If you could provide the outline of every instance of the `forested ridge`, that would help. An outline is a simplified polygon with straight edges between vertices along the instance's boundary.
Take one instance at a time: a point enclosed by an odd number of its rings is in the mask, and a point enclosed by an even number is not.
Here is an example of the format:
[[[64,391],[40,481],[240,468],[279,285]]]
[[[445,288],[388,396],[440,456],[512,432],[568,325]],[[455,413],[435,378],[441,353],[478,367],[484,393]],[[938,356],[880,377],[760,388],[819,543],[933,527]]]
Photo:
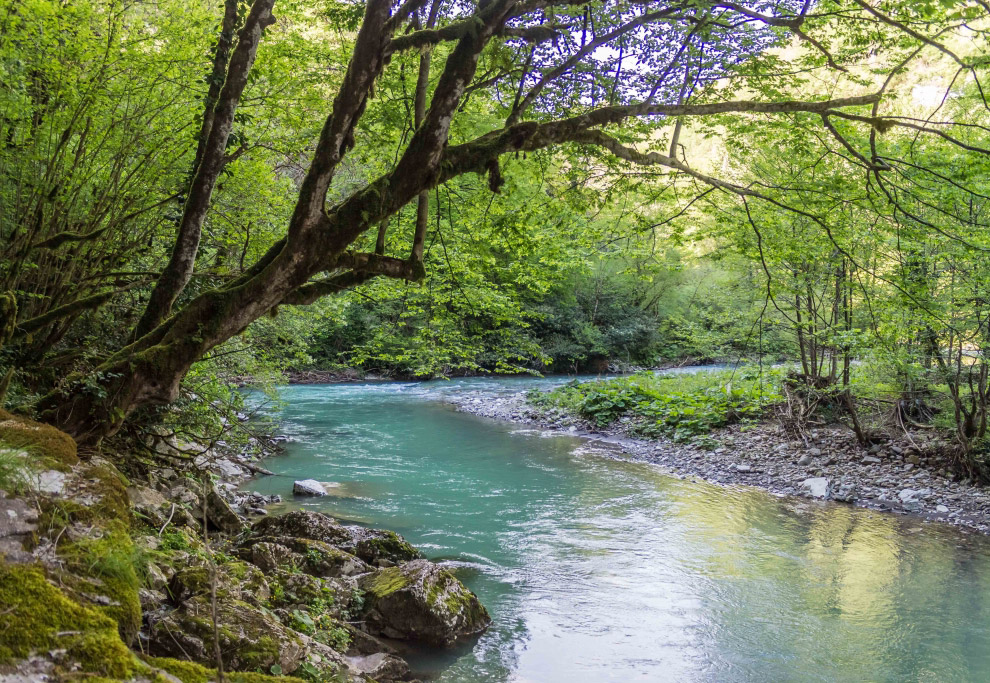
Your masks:
[[[851,412],[850,368],[858,362],[876,364],[899,407],[921,422],[947,396],[963,450],[973,450],[986,430],[986,162],[986,7],[980,2],[679,3],[497,2],[481,3],[237,3],[7,3],[2,18],[3,357],[6,403],[66,430],[83,443],[164,420],[224,422],[223,411],[195,407],[229,402],[229,380],[292,371],[354,368],[395,377],[429,377],[481,372],[582,372],[695,360],[795,360],[806,389],[844,392]]]

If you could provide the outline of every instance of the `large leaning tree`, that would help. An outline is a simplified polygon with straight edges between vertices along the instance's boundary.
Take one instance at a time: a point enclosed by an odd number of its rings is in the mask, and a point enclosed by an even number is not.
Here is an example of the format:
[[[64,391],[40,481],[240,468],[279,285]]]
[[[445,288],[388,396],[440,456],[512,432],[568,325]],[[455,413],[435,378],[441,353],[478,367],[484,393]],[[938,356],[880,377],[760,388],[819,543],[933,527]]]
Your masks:
[[[367,0],[366,5],[341,4],[356,17],[348,37],[348,55],[320,131],[296,180],[297,200],[280,239],[234,277],[189,297],[206,222],[232,149],[231,136],[261,47],[280,17],[277,0],[255,0],[248,7],[226,0],[195,140],[195,165],[182,198],[167,263],[126,287],[144,287],[146,305],[127,342],[88,372],[69,375],[37,403],[39,415],[87,444],[117,432],[135,410],[172,401],[192,364],[278,306],[308,304],[380,277],[415,281],[421,277],[431,189],[469,173],[486,177],[488,192],[501,191],[505,159],[557,148],[593,150],[601,164],[662,169],[707,193],[725,193],[746,204],[796,212],[828,233],[833,214],[822,202],[802,209],[800,193],[741,181],[731,163],[699,165],[684,142],[687,136],[714,135],[731,141],[735,130],[766,130],[767,145],[793,128],[808,130],[831,170],[855,181],[857,197],[834,197],[834,205],[865,197],[879,212],[910,212],[920,198],[898,188],[926,168],[912,157],[912,139],[940,144],[962,164],[987,154],[986,33],[990,7],[985,1],[879,0],[618,0]],[[413,59],[416,78],[410,95],[413,124],[384,172],[357,187],[340,185],[342,170],[370,139],[359,131],[381,81]],[[102,305],[121,290],[110,289],[44,310],[9,293],[2,299],[5,343],[52,334],[78,311]],[[891,93],[916,63],[942,62],[941,101],[926,116],[909,113]],[[99,224],[67,228],[18,246],[17,255],[40,249],[54,255],[107,229]],[[500,123],[471,138],[455,135],[468,98],[484,97]],[[409,205],[416,205],[416,219],[398,253],[388,220]],[[967,221],[960,207],[948,206],[939,220]],[[87,275],[84,269],[68,278],[80,288]],[[82,145],[77,136],[65,135],[64,146]],[[152,154],[146,144],[125,154]],[[941,173],[944,183],[961,183]]]

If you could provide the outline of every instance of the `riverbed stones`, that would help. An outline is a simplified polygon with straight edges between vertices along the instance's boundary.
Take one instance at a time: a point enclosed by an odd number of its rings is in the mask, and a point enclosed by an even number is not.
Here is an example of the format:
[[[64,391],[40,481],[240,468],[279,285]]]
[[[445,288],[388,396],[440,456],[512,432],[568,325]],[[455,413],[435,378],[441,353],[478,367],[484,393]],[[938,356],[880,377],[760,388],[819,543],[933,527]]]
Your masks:
[[[360,578],[359,586],[365,593],[364,627],[369,633],[399,640],[407,640],[442,647],[449,647],[466,638],[484,631],[491,621],[487,611],[475,595],[449,572],[426,560],[414,560],[398,566],[381,569]]]
[[[813,477],[805,480],[801,482],[800,487],[810,497],[822,499],[827,499],[830,494],[830,484],[828,478],[824,477]]]
[[[921,508],[921,498],[923,494],[923,491],[905,488],[898,493],[898,498],[900,501],[903,508],[910,511],[919,511]]]
[[[294,481],[293,486],[293,492],[296,495],[311,496],[326,496],[327,492],[321,482],[312,479]]]

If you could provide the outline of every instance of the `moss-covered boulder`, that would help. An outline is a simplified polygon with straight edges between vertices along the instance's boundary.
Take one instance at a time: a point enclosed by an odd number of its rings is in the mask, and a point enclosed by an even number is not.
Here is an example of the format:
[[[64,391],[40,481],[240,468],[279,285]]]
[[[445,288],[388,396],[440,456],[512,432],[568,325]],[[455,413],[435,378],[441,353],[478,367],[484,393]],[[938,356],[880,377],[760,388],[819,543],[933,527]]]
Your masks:
[[[422,557],[420,553],[396,532],[351,526],[343,526],[329,516],[316,512],[300,510],[261,519],[252,526],[252,533],[246,545],[261,542],[268,542],[290,547],[289,539],[300,539],[322,543],[352,555],[373,566],[390,566]]]
[[[271,595],[271,590],[263,573],[257,568],[244,562],[233,561],[217,565],[216,589],[218,600],[238,600],[259,606],[267,603]],[[211,596],[212,572],[210,565],[204,560],[197,558],[195,563],[177,569],[169,581],[166,590],[170,600],[177,607],[193,599]]]
[[[304,646],[299,635],[284,626],[267,611],[244,601],[232,599],[218,599],[216,612],[217,632],[225,669],[232,671],[268,671],[276,664],[287,674],[297,669],[304,655]],[[209,596],[198,596],[187,600],[179,608],[149,615],[147,648],[151,655],[183,658],[205,665],[214,663],[214,627],[213,612]]]
[[[370,564],[380,566],[388,566],[421,558],[422,554],[397,533],[388,530],[368,529],[357,527],[344,527],[350,532],[351,542],[341,547]]]
[[[117,622],[95,608],[79,604],[49,582],[41,568],[27,565],[8,565],[0,562],[0,604],[3,614],[0,636],[0,664],[8,664],[27,657],[33,653],[44,653],[55,650],[65,650],[64,660],[80,672],[114,678],[125,678],[133,672],[134,658],[119,636]]]
[[[6,447],[24,450],[37,459],[42,466],[65,470],[79,462],[76,443],[69,435],[49,425],[11,414],[0,408],[0,444]]]
[[[77,601],[104,613],[117,623],[120,636],[126,644],[132,644],[142,623],[142,609],[139,594],[143,558],[122,524],[112,523],[105,527],[85,527],[86,535],[82,535],[79,524],[66,532],[57,547],[58,565],[52,571],[65,591]]]
[[[358,575],[371,571],[372,567],[356,556],[322,541],[303,538],[281,537],[252,537],[242,544],[238,552],[240,557],[253,562],[259,562],[259,567],[265,567],[267,572],[275,568],[288,569],[299,571],[322,578],[333,578]]]
[[[491,621],[487,611],[474,594],[449,572],[426,560],[415,560],[399,566],[381,569],[360,578],[359,585],[365,594],[364,621],[366,630],[373,634],[395,639],[419,642],[441,647],[449,647],[461,640],[484,631]]]
[[[319,541],[334,547],[341,547],[351,541],[351,535],[347,529],[332,518],[323,514],[310,511],[299,510],[263,518],[252,526],[253,535],[257,537],[286,538],[298,538]]]
[[[266,573],[272,573],[280,568],[294,565],[297,561],[296,555],[288,548],[277,542],[253,541],[240,549],[239,553],[242,558],[250,562]]]

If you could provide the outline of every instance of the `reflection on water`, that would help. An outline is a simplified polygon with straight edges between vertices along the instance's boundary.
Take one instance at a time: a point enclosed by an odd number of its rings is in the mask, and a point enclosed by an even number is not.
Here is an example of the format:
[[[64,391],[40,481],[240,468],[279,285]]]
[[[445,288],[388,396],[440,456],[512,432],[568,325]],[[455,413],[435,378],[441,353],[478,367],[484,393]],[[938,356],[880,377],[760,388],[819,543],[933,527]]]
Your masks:
[[[990,679],[990,551],[986,539],[915,521],[846,507],[780,499],[750,489],[728,489],[666,477],[650,465],[600,458],[600,446],[565,437],[543,438],[538,433],[457,413],[432,399],[451,391],[515,391],[545,380],[472,380],[440,383],[318,385],[286,388],[285,432],[295,438],[286,457],[270,459],[266,466],[283,475],[254,481],[249,488],[289,497],[295,477],[340,482],[357,496],[294,501],[304,506],[398,531],[432,557],[447,561],[490,609],[496,622],[474,647],[450,653],[419,653],[411,658],[415,668],[449,682],[502,681],[562,682],[732,680],[964,681]]]

